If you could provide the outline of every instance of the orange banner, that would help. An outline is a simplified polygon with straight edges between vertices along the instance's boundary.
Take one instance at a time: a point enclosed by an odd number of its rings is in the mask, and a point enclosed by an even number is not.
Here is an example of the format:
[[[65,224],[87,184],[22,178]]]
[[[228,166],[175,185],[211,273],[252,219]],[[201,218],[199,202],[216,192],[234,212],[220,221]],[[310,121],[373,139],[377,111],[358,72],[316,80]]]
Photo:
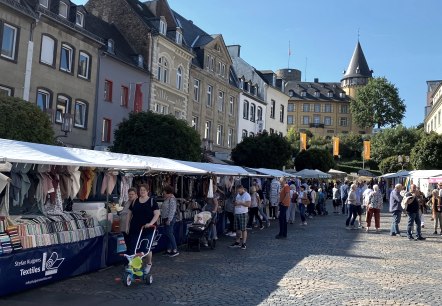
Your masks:
[[[371,146],[370,148],[371,143],[368,139],[367,141],[364,141],[364,149],[363,156],[364,160],[370,160],[370,152]]]
[[[339,154],[339,138],[337,137],[333,137],[333,156],[338,156]]]
[[[306,150],[307,137],[306,133],[300,133],[300,151],[305,150]]]

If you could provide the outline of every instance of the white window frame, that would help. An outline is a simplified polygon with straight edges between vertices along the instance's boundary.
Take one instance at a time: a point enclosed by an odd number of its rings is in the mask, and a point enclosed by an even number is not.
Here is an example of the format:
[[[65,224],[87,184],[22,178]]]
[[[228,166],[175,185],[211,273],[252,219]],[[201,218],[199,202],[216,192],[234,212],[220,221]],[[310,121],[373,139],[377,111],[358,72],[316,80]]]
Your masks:
[[[166,35],[167,31],[167,23],[163,20],[161,18],[160,23],[159,30],[160,34],[165,35]]]
[[[251,103],[250,106],[250,121],[252,122],[256,122],[256,105],[253,103]]]
[[[331,126],[332,124],[332,118],[329,116],[325,116],[324,119],[324,125],[327,126]]]
[[[216,141],[217,145],[223,145],[223,125],[218,125],[217,130],[217,137]]]
[[[204,138],[210,140],[211,132],[211,121],[206,121],[205,125]]]
[[[271,100],[270,116],[270,118],[275,119],[276,106],[276,102],[275,100]]]
[[[38,89],[37,92],[37,96],[36,105],[43,111],[47,111],[45,110],[49,109],[49,105],[51,97],[51,93],[49,91],[42,89]],[[40,107],[39,102],[39,97],[45,97],[45,98],[43,102],[46,105],[40,105],[43,107]]]
[[[290,112],[294,112],[294,108],[295,104],[293,103],[288,103],[288,107],[287,111]]]
[[[63,43],[61,46],[60,55],[60,70],[63,71],[70,73],[72,72],[73,58],[73,49],[72,47],[68,45]],[[63,54],[64,50],[68,52],[67,61],[67,68],[62,67],[62,62]],[[60,3],[62,3],[61,1]]]
[[[315,103],[314,106],[314,112],[318,113],[321,112],[321,104],[317,103]]]
[[[192,119],[192,128],[196,130],[197,131],[198,131],[199,125],[199,118],[197,116],[193,116]]]
[[[347,127],[348,125],[348,118],[346,117],[340,117],[340,126],[342,126]]]
[[[310,104],[306,103],[304,103],[303,106],[303,112],[310,112]]]
[[[87,103],[86,103],[83,101],[78,100],[76,101],[75,102],[74,121],[74,126],[77,127],[82,128],[86,128],[86,124],[87,120],[86,116],[87,114]],[[82,106],[81,108],[83,122],[77,123],[77,121],[78,111],[77,106]]]
[[[63,18],[67,19],[68,13],[68,6],[65,2],[61,1],[59,3],[59,16],[63,17]],[[62,11],[63,7],[66,10]]]
[[[261,121],[263,120],[262,116],[263,118],[263,108],[260,106],[257,107],[257,112],[256,119],[257,121]]]
[[[179,68],[178,66],[176,77],[176,88],[179,90],[183,89],[182,88],[183,74],[183,70],[181,66]]]
[[[181,45],[182,44],[183,36],[181,32],[179,31],[177,31],[176,34],[176,43]]]
[[[320,115],[315,114],[314,116],[313,114],[313,123],[315,124],[319,124],[321,123],[321,119]]]
[[[223,97],[225,97],[225,93],[223,91],[219,91],[218,100],[218,110],[222,112],[224,111],[225,98]]]
[[[57,96],[56,107],[55,122],[59,123],[63,123],[63,114],[67,113],[69,109],[70,99],[66,96],[60,94],[60,95]],[[65,105],[60,104],[58,103],[62,100],[65,104]]]
[[[242,139],[246,138],[248,135],[248,134],[247,130],[243,129],[242,132]]]
[[[283,123],[284,123],[285,112],[285,108],[284,105],[280,105],[280,122]]]
[[[233,142],[233,136],[234,132],[233,129],[230,128],[228,132],[227,146],[228,148],[232,148]]]
[[[304,125],[308,125],[310,122],[310,116],[303,116],[302,123]]]
[[[79,53],[78,66],[79,66],[78,71],[78,75],[80,78],[89,79],[90,55],[84,52],[80,51]],[[86,72],[84,76],[82,73],[82,69],[79,68],[83,66],[81,65],[82,61],[82,57],[86,58],[87,59],[86,64]]]
[[[212,85],[208,85],[207,90],[207,98],[206,105],[211,107],[212,106],[213,92],[213,87]]]
[[[193,95],[194,101],[199,102],[200,100],[200,84],[201,84],[200,80],[196,79],[194,79],[194,90]]]
[[[249,102],[246,100],[244,100],[243,105],[243,119],[247,119],[246,120],[249,118]]]
[[[10,96],[8,97],[12,96],[13,92],[13,89],[12,88],[0,85],[0,97],[3,96],[2,92],[5,93],[5,96]]]
[[[18,28],[11,25],[7,23],[3,23],[2,36],[1,52],[0,50],[1,57],[7,58],[5,59],[15,60],[16,55],[17,39]],[[13,35],[11,44],[12,50],[6,50],[12,55],[5,54],[3,49],[3,45],[4,41],[3,41],[6,27],[12,30],[13,31]]]
[[[102,134],[101,141],[105,143],[110,143],[112,140],[112,120],[108,118],[103,118],[102,123]]]
[[[232,115],[233,117],[234,113],[235,97],[231,96],[230,95],[229,106],[229,115]]]
[[[55,60],[55,52],[56,41],[52,37],[43,34],[42,36],[41,49],[40,58],[40,62],[52,66],[54,66]]]
[[[84,27],[84,14],[81,12],[76,12],[76,25],[81,26],[79,27]]]

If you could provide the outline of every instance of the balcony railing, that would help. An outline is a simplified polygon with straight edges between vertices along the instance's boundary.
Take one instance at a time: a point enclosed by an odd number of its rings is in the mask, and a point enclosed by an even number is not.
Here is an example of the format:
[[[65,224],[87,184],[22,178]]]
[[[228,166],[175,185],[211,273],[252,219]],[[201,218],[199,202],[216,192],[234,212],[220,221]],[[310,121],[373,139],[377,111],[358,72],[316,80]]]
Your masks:
[[[311,128],[323,128],[326,126],[322,123],[310,123],[309,126]]]

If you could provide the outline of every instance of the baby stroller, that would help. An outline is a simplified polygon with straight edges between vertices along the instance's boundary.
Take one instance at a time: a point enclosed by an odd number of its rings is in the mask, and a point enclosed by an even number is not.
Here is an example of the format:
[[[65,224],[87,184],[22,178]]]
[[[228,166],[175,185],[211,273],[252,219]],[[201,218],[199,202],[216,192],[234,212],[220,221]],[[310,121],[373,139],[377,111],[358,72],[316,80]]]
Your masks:
[[[201,247],[201,244],[206,244],[212,249],[214,249],[217,241],[213,239],[209,239],[209,233],[213,225],[211,212],[201,212],[195,215],[193,223],[188,227],[187,240],[187,249],[189,250],[195,245],[197,246],[197,250],[200,251]]]

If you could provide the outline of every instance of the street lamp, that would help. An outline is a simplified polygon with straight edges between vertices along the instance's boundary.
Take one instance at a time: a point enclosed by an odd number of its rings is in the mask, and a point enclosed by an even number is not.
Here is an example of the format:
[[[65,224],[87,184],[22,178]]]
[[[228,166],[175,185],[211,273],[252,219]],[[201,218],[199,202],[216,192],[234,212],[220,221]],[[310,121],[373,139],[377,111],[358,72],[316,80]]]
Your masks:
[[[58,138],[67,137],[68,135],[68,133],[72,132],[73,119],[72,115],[68,113],[64,113],[62,116],[62,118],[61,131],[65,133],[64,134],[56,136],[55,139],[57,141],[64,145],[64,143]]]
[[[410,157],[405,155],[398,155],[398,162],[401,166],[401,170],[403,170],[404,166],[405,165],[409,163],[410,161]]]

